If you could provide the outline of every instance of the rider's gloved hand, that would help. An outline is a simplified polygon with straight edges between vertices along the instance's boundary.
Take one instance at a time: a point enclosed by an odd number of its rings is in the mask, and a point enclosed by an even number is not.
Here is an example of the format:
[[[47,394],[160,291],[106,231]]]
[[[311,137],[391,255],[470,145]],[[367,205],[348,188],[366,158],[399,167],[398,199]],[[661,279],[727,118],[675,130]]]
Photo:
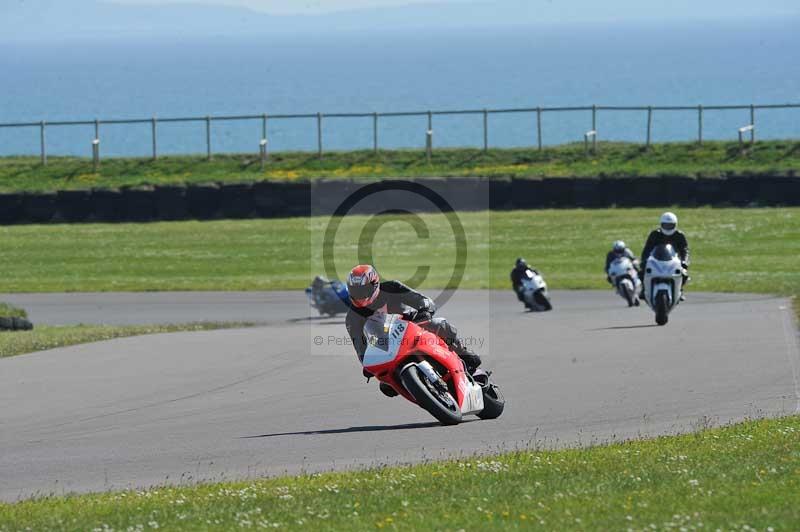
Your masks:
[[[362,375],[367,379],[368,383],[369,381],[374,375],[365,368],[362,368]]]
[[[684,270],[688,270],[688,263],[682,260],[681,265]]]
[[[417,317],[419,313],[417,310],[409,309],[411,310],[406,310],[402,315],[405,320],[413,322],[416,321]]]
[[[429,313],[431,317],[435,314],[436,310],[436,306],[434,302],[430,298],[425,298],[422,305],[419,310],[419,312],[425,312]]]

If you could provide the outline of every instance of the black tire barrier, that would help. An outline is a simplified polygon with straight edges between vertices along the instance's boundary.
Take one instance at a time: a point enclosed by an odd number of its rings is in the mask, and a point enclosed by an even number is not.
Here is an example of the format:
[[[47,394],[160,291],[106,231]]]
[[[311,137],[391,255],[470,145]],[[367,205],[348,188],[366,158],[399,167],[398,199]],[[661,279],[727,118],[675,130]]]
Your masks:
[[[253,216],[255,212],[255,204],[253,194],[253,185],[249,183],[247,184],[231,184],[221,186],[221,213],[224,218],[236,219],[249,218]]]
[[[728,199],[724,184],[725,180],[720,178],[698,178],[695,187],[695,205],[717,205],[727,203]]]
[[[688,177],[676,176],[668,176],[660,178],[664,183],[664,188],[663,192],[666,198],[665,204],[670,205],[692,205],[695,203],[696,179]]]
[[[511,179],[509,186],[510,190],[506,204],[519,209],[528,209],[537,208],[545,206],[545,198],[543,194],[543,187],[541,179]]]
[[[28,331],[33,329],[33,324],[27,318],[11,317],[0,317],[0,331]]]
[[[93,213],[92,220],[100,222],[116,222],[123,221],[126,217],[126,212],[125,205],[122,194],[119,190],[113,189],[94,189],[91,195],[93,208]]]
[[[0,194],[0,223],[7,224],[16,223],[22,220],[22,202],[23,194],[10,193],[12,194]]]
[[[212,219],[217,217],[221,201],[220,187],[215,184],[206,184],[202,185],[195,185],[187,188],[187,199],[189,212],[192,218],[203,220]]]
[[[56,201],[59,220],[71,223],[82,222],[90,218],[93,212],[92,197],[91,191],[87,190],[63,190],[65,191],[58,191]]]
[[[154,191],[156,210],[156,215],[159,220],[166,220],[170,221],[177,220],[184,220],[188,218],[189,214],[187,198],[187,187],[180,185],[157,186]]]
[[[305,216],[312,214],[329,214],[362,183],[345,180],[319,180],[311,182],[258,182],[254,184],[228,184],[175,185],[113,189],[74,190],[42,193],[0,194],[0,223],[104,222],[172,220],[262,217],[267,218]],[[583,208],[710,205],[761,206],[800,206],[800,176],[737,176],[726,178],[667,177],[598,178],[502,178],[498,179],[472,178],[420,179],[416,181],[442,195],[457,210],[499,210],[579,207]],[[402,204],[405,208],[419,212],[437,212],[436,207],[423,201],[408,205],[403,192],[387,192],[378,198],[390,209]],[[371,204],[367,206],[356,205],[352,212],[373,211],[380,206]]]
[[[54,219],[57,211],[56,204],[56,200],[57,196],[55,192],[41,192],[43,193],[27,194],[23,197],[23,216],[25,220],[35,223],[47,223]]]
[[[489,208],[492,210],[509,210],[513,208],[512,181],[508,179],[488,179],[489,201]]]
[[[126,219],[131,221],[140,222],[153,221],[157,216],[156,198],[153,187],[137,187],[135,188],[124,188],[120,191],[125,207]]]

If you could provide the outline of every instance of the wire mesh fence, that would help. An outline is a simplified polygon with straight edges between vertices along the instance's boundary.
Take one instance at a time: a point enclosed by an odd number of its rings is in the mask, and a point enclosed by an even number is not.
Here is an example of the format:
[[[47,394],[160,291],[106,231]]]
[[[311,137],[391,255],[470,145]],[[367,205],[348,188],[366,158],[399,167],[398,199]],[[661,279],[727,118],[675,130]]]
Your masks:
[[[736,112],[734,126],[722,130],[723,138],[751,143],[756,141],[756,133],[767,130],[757,124],[758,116],[769,111],[788,110],[798,113],[800,104],[775,104],[671,106],[591,106],[353,113],[262,114],[126,119],[105,119],[0,123],[0,130],[38,129],[38,150],[28,145],[27,153],[38,151],[42,164],[47,164],[49,133],[69,127],[85,139],[86,153],[98,161],[106,135],[114,138],[120,127],[136,127],[137,146],[148,146],[146,151],[142,149],[135,155],[157,159],[162,152],[161,132],[168,127],[180,125],[186,136],[202,142],[206,158],[211,160],[215,154],[244,152],[226,138],[215,135],[215,129],[236,127],[238,137],[252,135],[252,153],[258,153],[264,163],[272,149],[271,134],[276,124],[289,121],[305,132],[306,144],[313,138],[313,150],[321,158],[325,150],[370,149],[376,152],[387,147],[424,147],[429,156],[436,147],[474,147],[486,150],[492,147],[493,127],[502,127],[506,139],[513,136],[515,145],[534,147],[540,150],[549,144],[548,133],[554,127],[547,117],[571,113],[569,125],[568,141],[585,142],[586,150],[596,150],[599,140],[622,140],[650,145],[658,141],[657,134],[666,115],[676,115],[687,131],[681,140],[701,143],[710,139],[706,124],[710,115]],[[453,124],[447,124],[455,118],[461,119],[455,127],[475,129],[475,135],[453,134]],[[800,131],[800,115],[798,115],[789,134],[794,139]],[[604,122],[616,133],[604,136]],[[383,138],[402,130],[403,134],[388,141]],[[564,141],[564,123],[559,128],[559,140]],[[624,129],[626,138],[616,138]],[[23,136],[30,144],[34,136]],[[580,113],[581,119],[574,120],[574,113]],[[0,141],[0,153],[7,154]],[[443,127],[441,135],[437,129],[440,123]]]

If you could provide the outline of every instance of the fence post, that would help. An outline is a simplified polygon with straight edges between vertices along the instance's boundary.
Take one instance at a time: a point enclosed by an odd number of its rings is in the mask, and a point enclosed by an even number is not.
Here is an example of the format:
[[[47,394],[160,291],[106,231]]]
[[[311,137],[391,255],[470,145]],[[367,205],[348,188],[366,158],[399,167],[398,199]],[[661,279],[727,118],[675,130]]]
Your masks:
[[[483,146],[484,152],[488,152],[488,110],[484,108],[483,113]]]
[[[92,140],[93,169],[93,171],[95,174],[98,170],[100,162],[100,158],[99,149],[100,141],[97,137]]]
[[[323,150],[322,131],[322,113],[317,113],[317,129],[318,151],[318,158],[322,159]]]
[[[649,149],[651,145],[651,141],[652,119],[652,106],[648,106],[647,125],[647,132],[646,147]]]
[[[703,140],[703,106],[698,104],[698,144],[702,146]]]
[[[206,116],[205,120],[206,124],[206,133],[207,155],[207,160],[210,161],[212,160],[211,137],[211,120],[210,116]]]
[[[45,167],[47,164],[46,141],[46,134],[45,130],[46,126],[46,122],[41,120],[40,125],[40,138],[41,160],[41,164]]]
[[[751,134],[751,144],[755,142],[755,108],[753,104],[751,104],[750,107],[750,123],[753,127],[750,132]]]
[[[266,139],[268,138],[267,133],[267,114],[265,113],[263,114],[262,115],[262,139]]]
[[[541,114],[541,107],[537,107],[536,111],[537,115],[537,136],[538,150],[542,151],[542,137]]]
[[[432,117],[432,112],[428,111],[427,115],[428,121],[428,125],[426,133],[426,151],[428,164],[430,164],[432,158],[433,140]]]
[[[153,160],[158,160],[157,139],[157,119],[154,115],[151,122],[152,140],[152,156]]]
[[[93,152],[93,171],[96,173],[99,167],[100,161],[100,155],[99,151],[100,147],[99,130],[99,120],[95,119],[94,123],[94,127],[95,133],[94,138],[92,142]]]
[[[378,152],[378,116],[377,112],[373,114],[373,150],[376,155]]]
[[[268,142],[266,138],[262,138],[259,143],[260,167],[262,171],[264,171],[267,158],[267,148]]]
[[[596,144],[597,134],[596,136],[597,128],[597,109],[596,105],[592,105],[592,129],[595,133],[592,138],[592,149],[593,153],[596,153]]]

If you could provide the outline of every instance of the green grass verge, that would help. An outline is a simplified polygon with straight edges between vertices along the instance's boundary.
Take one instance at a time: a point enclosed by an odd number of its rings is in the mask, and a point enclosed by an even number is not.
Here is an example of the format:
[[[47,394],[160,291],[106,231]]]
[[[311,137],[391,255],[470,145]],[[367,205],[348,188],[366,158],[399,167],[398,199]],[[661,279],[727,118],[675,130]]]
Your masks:
[[[692,434],[573,450],[517,452],[493,457],[465,459],[407,467],[389,467],[358,472],[338,473],[254,481],[36,500],[0,506],[0,530],[151,530],[222,530],[266,528],[332,530],[416,529],[435,530],[525,529],[566,530],[796,530],[800,521],[800,417],[755,421]]]
[[[218,155],[210,163],[202,156],[167,156],[154,161],[143,158],[112,158],[103,160],[99,171],[95,173],[90,159],[69,157],[49,157],[47,166],[42,167],[37,157],[0,157],[0,191],[32,191],[131,186],[149,184],[311,179],[320,177],[341,178],[419,177],[423,176],[550,177],[573,176],[656,176],[662,175],[707,176],[750,175],[756,174],[793,175],[800,170],[800,141],[762,141],[743,153],[736,142],[706,142],[701,146],[691,143],[656,144],[648,151],[642,145],[625,143],[599,143],[597,155],[588,158],[581,143],[543,149],[492,149],[487,152],[477,149],[436,149],[429,164],[423,150],[368,151],[334,152],[325,154],[322,160],[307,152],[273,154],[266,169],[262,171],[256,155]]]
[[[0,292],[302,289],[316,273],[322,272],[321,243],[327,218],[293,219],[131,224],[24,225],[0,227],[0,240],[3,246]],[[519,254],[541,269],[553,289],[591,288],[608,289],[603,271],[605,254],[614,240],[622,238],[638,253],[649,231],[655,226],[662,209],[625,209],[459,213],[467,237],[468,257],[461,288],[508,288],[508,272]],[[689,236],[693,257],[691,290],[800,294],[800,274],[796,259],[800,254],[800,208],[746,209],[679,209],[680,224]],[[403,217],[390,219],[375,233],[374,260],[384,277],[410,280],[420,263],[432,266],[422,289],[446,286],[455,262],[455,242],[447,219],[442,215],[422,215],[431,237],[419,239]],[[335,242],[337,268],[341,277],[358,261],[358,239],[368,217],[355,216],[344,219]]]
[[[14,317],[21,318],[27,318],[27,313],[24,309],[16,307],[10,304],[0,302],[0,317],[5,318],[10,318]]]
[[[0,358],[8,357],[55,348],[132,336],[187,331],[200,331],[249,327],[255,324],[242,322],[198,322],[196,323],[153,325],[117,326],[107,325],[47,326],[36,326],[33,331],[24,331],[4,332],[0,333]]]

